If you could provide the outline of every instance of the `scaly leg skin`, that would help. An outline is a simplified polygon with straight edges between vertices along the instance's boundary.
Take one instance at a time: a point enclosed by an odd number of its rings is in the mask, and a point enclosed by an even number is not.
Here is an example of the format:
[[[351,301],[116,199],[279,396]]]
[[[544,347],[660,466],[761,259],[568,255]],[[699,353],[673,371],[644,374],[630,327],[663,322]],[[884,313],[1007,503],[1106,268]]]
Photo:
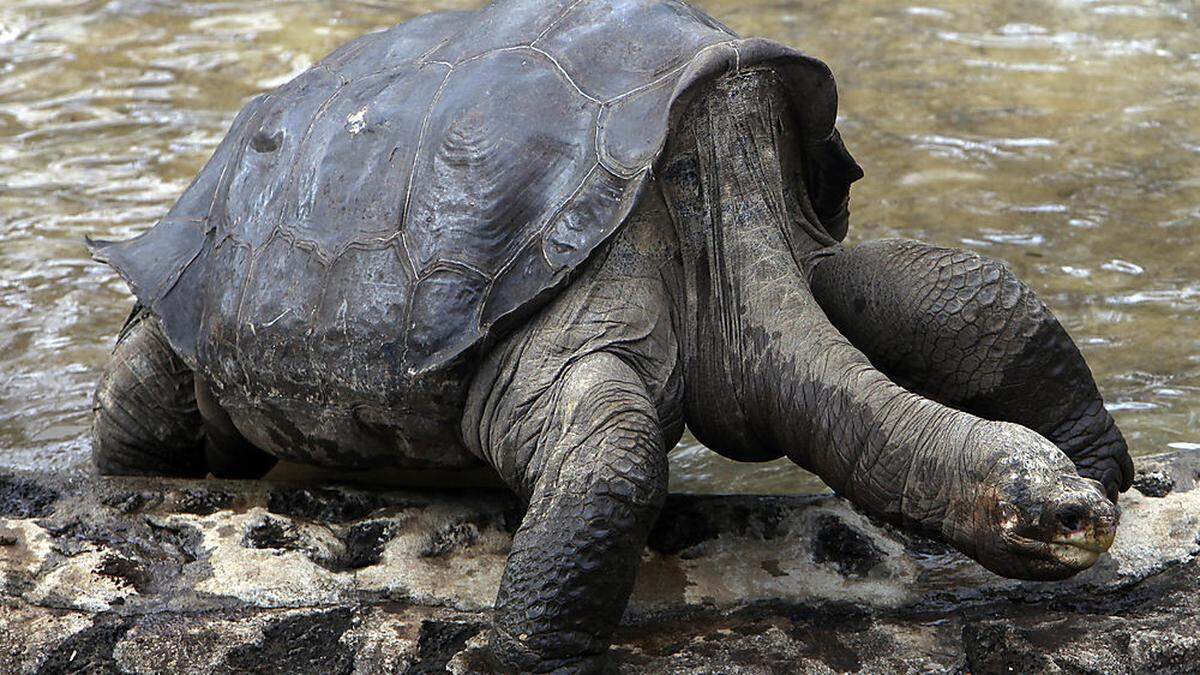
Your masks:
[[[628,601],[645,541],[667,492],[667,449],[675,446],[683,432],[682,381],[679,344],[670,310],[675,244],[673,228],[662,226],[661,202],[640,208],[602,250],[596,252],[563,292],[483,357],[468,391],[460,432],[468,448],[491,466],[529,506],[513,544],[496,603],[492,653],[514,672],[596,672],[603,667],[604,653]]]
[[[1104,406],[1088,366],[1072,340],[1046,305],[1002,263],[967,251],[938,247],[911,240],[892,239],[869,242],[855,247],[830,249],[830,255],[816,259],[811,271],[813,293],[833,324],[880,369],[896,382],[927,397],[984,418],[1021,424],[1048,438],[1072,459],[1080,475],[1101,482],[1111,500],[1131,485],[1134,468],[1122,435]]]
[[[132,475],[201,478],[206,476],[204,424],[196,403],[192,372],[170,348],[154,316],[143,310],[135,310],[122,332],[98,385],[93,401],[93,460],[101,473],[107,475]]]
[[[640,378],[620,357],[602,351],[584,356],[562,371],[550,387],[544,389],[535,370],[542,364],[518,363],[477,410],[480,450],[529,506],[514,540],[496,602],[492,651],[504,666],[522,672],[600,672],[611,635],[621,618],[632,589],[645,540],[666,496],[667,462],[657,413]]]

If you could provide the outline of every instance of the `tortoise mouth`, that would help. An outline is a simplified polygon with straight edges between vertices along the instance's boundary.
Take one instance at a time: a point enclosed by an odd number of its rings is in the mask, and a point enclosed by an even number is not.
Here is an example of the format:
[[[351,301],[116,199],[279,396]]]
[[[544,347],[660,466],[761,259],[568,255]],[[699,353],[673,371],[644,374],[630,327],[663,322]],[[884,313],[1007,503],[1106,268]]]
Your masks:
[[[1115,538],[1115,530],[1107,529],[1102,531],[1086,531],[1082,530],[1074,532],[1068,535],[1056,538],[1049,542],[1052,546],[1072,548],[1094,552],[1098,554],[1106,552],[1111,546]]]
[[[1006,538],[1014,548],[1026,557],[1033,558],[1054,567],[1074,573],[1084,570],[1094,565],[1102,554],[1109,550],[1115,538],[1115,528],[1092,528],[1059,535],[1047,540],[1042,540],[1020,535],[1014,532],[1008,532]]]
[[[1102,554],[1109,550],[1115,538],[1115,530],[1111,529],[1076,531],[1066,536],[1058,537],[1049,542],[1050,553],[1057,561],[1072,568],[1085,569],[1092,566]]]

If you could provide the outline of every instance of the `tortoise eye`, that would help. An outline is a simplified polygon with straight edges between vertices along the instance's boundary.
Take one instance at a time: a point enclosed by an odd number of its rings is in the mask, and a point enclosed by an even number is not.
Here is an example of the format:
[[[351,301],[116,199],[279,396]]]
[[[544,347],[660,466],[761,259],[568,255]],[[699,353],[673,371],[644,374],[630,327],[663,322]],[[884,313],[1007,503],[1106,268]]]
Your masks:
[[[251,138],[250,145],[253,150],[260,153],[267,153],[275,151],[281,146],[283,138],[283,130],[277,130],[273,133],[269,133],[265,130],[260,130]]]

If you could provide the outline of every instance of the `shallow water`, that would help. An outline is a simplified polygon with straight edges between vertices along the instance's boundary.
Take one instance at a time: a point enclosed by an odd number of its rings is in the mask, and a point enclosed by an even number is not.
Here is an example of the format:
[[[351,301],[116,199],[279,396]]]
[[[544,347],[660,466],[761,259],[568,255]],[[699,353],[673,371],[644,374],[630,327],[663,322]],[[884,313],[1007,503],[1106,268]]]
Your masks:
[[[1200,9],[1195,1],[1104,2],[1095,0],[933,1],[911,6],[886,0],[789,2],[713,0],[697,3],[742,34],[772,37],[825,59],[838,75],[842,101],[840,128],[868,175],[855,189],[851,241],[897,235],[971,248],[1006,260],[1040,292],[1082,346],[1110,406],[1138,455],[1200,444],[1200,257],[1193,249],[1200,230]],[[90,391],[131,301],[113,272],[88,260],[81,242],[84,234],[123,239],[147,227],[161,216],[208,156],[237,109],[253,94],[282,83],[349,38],[433,9],[470,8],[477,2],[57,0],[5,0],[0,5],[0,464],[45,467],[76,463],[86,456]],[[686,441],[673,455],[673,490],[791,492],[817,488],[816,480],[784,462],[738,466]]]

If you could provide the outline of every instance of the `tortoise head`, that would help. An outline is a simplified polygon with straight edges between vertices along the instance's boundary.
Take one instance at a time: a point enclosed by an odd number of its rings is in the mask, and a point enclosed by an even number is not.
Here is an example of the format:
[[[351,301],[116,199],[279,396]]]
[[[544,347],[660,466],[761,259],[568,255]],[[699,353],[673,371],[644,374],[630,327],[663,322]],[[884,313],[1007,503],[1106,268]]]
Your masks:
[[[1006,577],[1034,580],[1063,580],[1092,566],[1112,544],[1120,516],[1120,508],[1106,497],[1103,486],[1096,480],[1081,478],[1070,461],[1057,447],[1033,431],[1012,423],[987,423],[987,430],[978,440],[1000,455],[983,479],[954,504],[943,529],[948,538],[989,570]]]

